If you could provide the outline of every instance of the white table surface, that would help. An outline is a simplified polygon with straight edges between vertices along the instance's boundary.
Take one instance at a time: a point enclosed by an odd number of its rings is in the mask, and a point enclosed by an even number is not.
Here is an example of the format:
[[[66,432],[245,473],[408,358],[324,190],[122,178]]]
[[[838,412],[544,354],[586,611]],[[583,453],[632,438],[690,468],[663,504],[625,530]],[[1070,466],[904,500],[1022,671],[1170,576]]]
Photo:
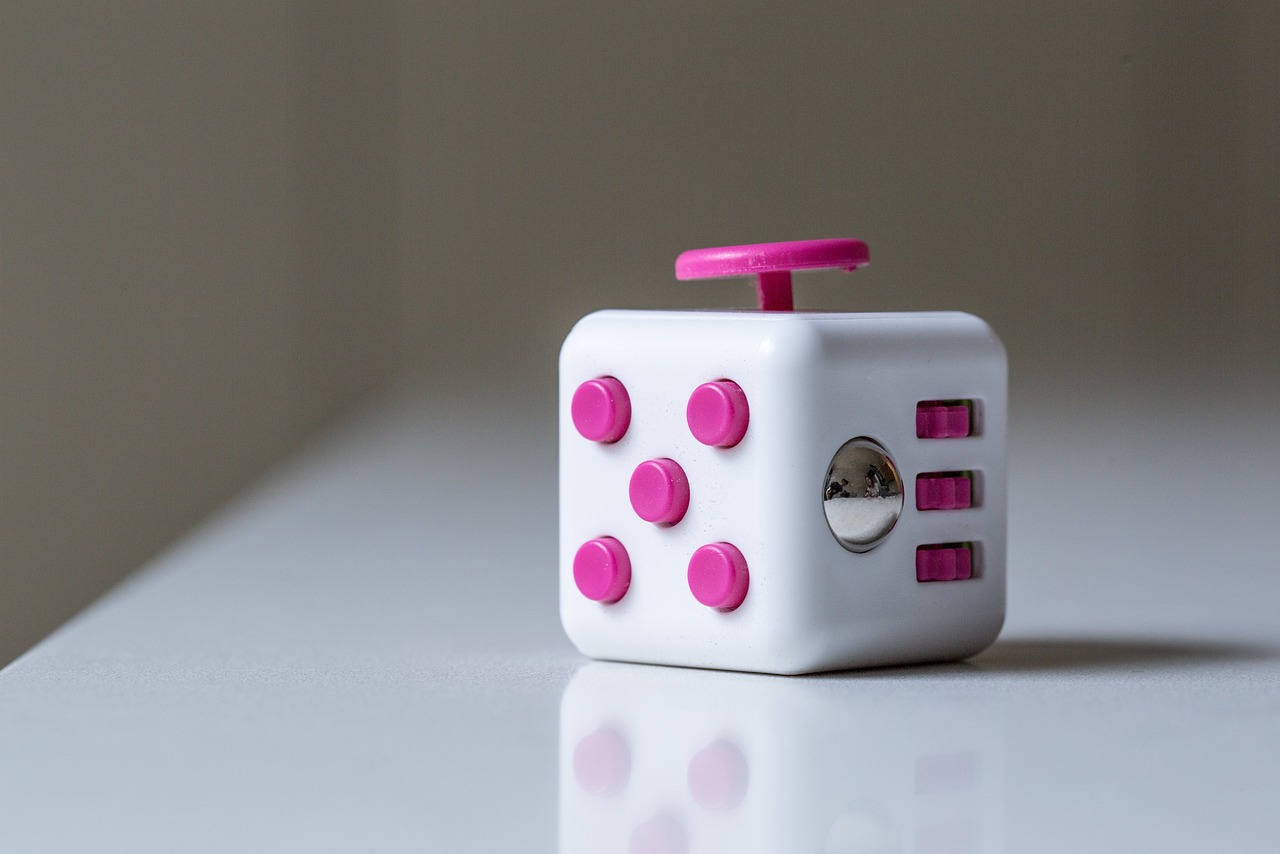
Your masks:
[[[1009,621],[998,645],[968,663],[795,679],[587,662],[561,636],[556,615],[554,426],[551,412],[510,411],[500,403],[448,405],[409,393],[369,411],[296,458],[0,674],[0,850],[128,852],[517,851],[1133,852],[1280,851],[1280,497],[1280,459],[1273,411],[1186,407],[1185,401],[1089,403],[1012,417]]]

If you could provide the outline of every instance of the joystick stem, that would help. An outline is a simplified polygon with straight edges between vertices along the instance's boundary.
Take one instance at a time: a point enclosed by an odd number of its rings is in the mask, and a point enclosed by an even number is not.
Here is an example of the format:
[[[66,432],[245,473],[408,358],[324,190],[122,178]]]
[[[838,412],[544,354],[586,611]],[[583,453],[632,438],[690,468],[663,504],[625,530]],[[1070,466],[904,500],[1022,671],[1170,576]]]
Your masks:
[[[758,308],[762,311],[794,311],[794,306],[791,270],[762,272],[757,275],[757,288]]]

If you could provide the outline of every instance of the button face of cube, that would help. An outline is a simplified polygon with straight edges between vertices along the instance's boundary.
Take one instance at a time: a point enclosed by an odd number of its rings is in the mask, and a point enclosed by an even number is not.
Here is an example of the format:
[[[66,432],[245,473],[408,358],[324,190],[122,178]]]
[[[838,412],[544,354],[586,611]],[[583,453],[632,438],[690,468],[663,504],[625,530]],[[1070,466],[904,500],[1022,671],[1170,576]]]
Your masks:
[[[560,367],[560,607],[566,633],[583,654],[608,659],[785,674],[967,657],[983,649],[997,636],[1004,613],[1006,370],[1004,350],[985,322],[963,313],[882,314],[604,311],[580,320],[562,347]],[[574,400],[585,385],[593,397],[622,388],[630,416],[622,431],[615,418],[584,418]],[[622,558],[597,543],[576,563],[583,545],[610,539],[626,554],[628,581],[620,581]],[[878,450],[875,457],[841,452],[850,444]]]

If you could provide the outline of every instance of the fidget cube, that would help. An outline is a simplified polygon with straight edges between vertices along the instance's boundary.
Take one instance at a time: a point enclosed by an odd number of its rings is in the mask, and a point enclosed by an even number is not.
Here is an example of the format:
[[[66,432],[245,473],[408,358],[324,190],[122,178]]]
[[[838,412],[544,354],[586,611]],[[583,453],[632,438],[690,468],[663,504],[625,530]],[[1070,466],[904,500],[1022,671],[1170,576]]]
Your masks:
[[[602,851],[731,852],[1002,852],[1005,805],[1004,712],[997,697],[900,694],[862,691],[857,681],[782,679],[592,662],[579,670],[565,690],[560,710],[560,853],[573,854]]]
[[[566,340],[560,357],[560,608],[565,632],[583,653],[598,658],[783,674],[962,658],[979,652],[995,639],[1003,622],[1005,590],[1006,361],[1002,345],[984,321],[964,313],[848,314],[770,310],[762,311],[601,311],[580,320]]]

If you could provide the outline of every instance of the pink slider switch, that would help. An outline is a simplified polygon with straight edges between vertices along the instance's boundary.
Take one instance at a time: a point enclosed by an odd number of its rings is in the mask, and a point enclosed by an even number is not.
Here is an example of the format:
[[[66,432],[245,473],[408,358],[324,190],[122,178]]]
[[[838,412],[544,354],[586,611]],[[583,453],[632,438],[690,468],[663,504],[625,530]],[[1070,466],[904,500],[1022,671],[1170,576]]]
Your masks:
[[[973,576],[972,551],[968,544],[960,543],[956,544],[928,545],[918,547],[916,553],[916,565],[917,581],[924,582],[967,580]]]
[[[733,277],[752,275],[757,277],[758,307],[764,311],[791,311],[794,306],[792,291],[792,270],[839,269],[851,271],[869,264],[869,251],[864,241],[848,238],[837,238],[732,246],[690,250],[680,254],[675,263],[676,278],[680,280]]]
[[[918,510],[952,510],[972,507],[972,475],[968,472],[931,472],[918,475],[915,484],[916,505]]]
[[[971,414],[972,402],[965,400],[941,401],[919,401],[916,412],[916,433],[918,438],[936,439],[961,438],[971,435],[973,426]]]

